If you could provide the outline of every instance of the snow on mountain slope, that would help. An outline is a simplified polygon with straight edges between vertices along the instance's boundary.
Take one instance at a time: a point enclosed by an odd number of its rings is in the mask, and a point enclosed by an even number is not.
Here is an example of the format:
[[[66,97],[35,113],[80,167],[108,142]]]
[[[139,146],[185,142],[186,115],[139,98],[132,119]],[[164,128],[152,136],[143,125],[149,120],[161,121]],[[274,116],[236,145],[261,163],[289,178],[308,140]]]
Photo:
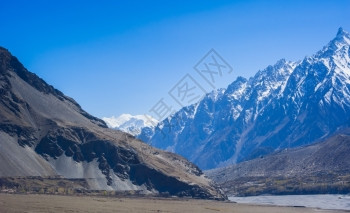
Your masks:
[[[123,114],[118,117],[113,117],[115,116],[109,117],[103,117],[102,120],[103,120],[107,123],[108,127],[120,130],[128,133],[135,136],[140,134],[142,128],[147,127],[152,129],[157,125],[158,121],[150,116],[148,115],[135,115],[135,116],[128,114]]]
[[[350,62],[349,55],[350,37],[349,33],[340,28],[335,38],[331,41],[320,51],[314,55],[297,62],[292,62],[281,59],[276,64],[258,72],[255,76],[248,79],[239,77],[224,90],[223,94],[214,99],[209,94],[196,104],[183,108],[173,115],[160,122],[153,133],[148,132],[147,138],[142,132],[138,137],[159,148],[175,152],[184,156],[204,169],[209,169],[223,166],[255,158],[281,149],[309,144],[326,137],[330,135],[340,128],[347,127],[350,123]]]

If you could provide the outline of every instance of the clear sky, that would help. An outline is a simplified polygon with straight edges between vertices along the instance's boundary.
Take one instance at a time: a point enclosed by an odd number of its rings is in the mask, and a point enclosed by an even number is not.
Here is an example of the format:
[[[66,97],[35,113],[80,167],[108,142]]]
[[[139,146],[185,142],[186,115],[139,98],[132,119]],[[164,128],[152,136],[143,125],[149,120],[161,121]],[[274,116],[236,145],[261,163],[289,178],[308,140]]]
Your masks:
[[[168,92],[186,73],[192,76],[206,89],[210,89],[192,67],[213,47],[233,68],[233,72],[216,82],[215,88],[225,87],[238,76],[250,77],[258,71],[282,58],[289,60],[299,60],[314,53],[335,36],[338,28],[342,26],[346,31],[350,31],[350,0],[334,1],[311,0],[307,1],[289,0],[280,1],[268,0],[264,1],[186,0],[167,1],[163,0],[147,1],[88,1],[31,1],[1,0],[0,5],[0,45],[10,50],[29,69],[60,90],[80,103],[85,110],[98,117],[117,115],[122,113],[139,114],[147,113],[161,98],[171,102]],[[175,109],[180,107],[175,103],[170,103]]]

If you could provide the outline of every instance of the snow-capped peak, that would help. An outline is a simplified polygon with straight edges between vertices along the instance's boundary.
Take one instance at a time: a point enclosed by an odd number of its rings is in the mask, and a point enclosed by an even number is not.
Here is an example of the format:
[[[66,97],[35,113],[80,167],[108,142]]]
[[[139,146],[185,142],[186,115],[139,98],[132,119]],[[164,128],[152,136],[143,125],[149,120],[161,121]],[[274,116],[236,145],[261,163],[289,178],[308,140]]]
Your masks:
[[[328,43],[321,51],[317,52],[314,58],[327,58],[332,56],[340,52],[346,52],[344,49],[350,46],[350,34],[342,29],[340,27],[335,38]]]
[[[248,79],[239,77],[224,90],[211,92],[196,104],[186,107],[175,113],[179,116],[171,116],[161,122],[152,134],[143,135],[139,138],[146,138],[149,143],[159,148],[173,151],[191,160],[202,168],[208,169],[223,165],[228,162],[238,162],[251,159],[260,155],[264,155],[282,148],[294,147],[309,144],[332,134],[338,129],[348,125],[349,121],[350,105],[350,37],[349,33],[340,28],[336,37],[327,44],[323,49],[301,61],[293,62],[283,59],[279,60],[276,64],[269,66]]]
[[[158,121],[152,117],[148,115],[135,115],[135,116],[128,114],[123,114],[118,117],[113,116],[111,117],[103,117],[102,120],[104,120],[110,128],[117,129],[128,133],[133,135],[137,135],[141,133],[141,129],[145,127],[148,127],[153,128],[157,125]]]
[[[336,36],[330,43],[330,45],[334,44],[338,49],[340,49],[345,45],[349,45],[350,43],[350,34],[342,29],[343,28],[339,28],[339,29]]]
[[[207,96],[213,100],[213,101],[217,101],[224,93],[226,89],[222,88],[214,90],[213,91],[207,94]]]
[[[349,39],[350,35],[349,33],[343,30],[344,29],[340,27],[338,30],[336,37],[336,39],[342,38],[343,39],[349,43]]]

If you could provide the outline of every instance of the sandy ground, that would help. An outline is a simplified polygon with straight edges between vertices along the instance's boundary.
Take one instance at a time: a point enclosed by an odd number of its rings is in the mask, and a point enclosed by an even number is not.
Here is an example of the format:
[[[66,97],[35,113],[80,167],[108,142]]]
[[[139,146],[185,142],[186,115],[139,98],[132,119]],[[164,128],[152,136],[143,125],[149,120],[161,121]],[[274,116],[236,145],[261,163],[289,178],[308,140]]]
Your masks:
[[[194,213],[198,212],[202,213],[209,212],[260,213],[293,213],[324,212],[342,212],[340,211],[332,211],[295,207],[285,207],[263,206],[243,204],[238,204],[227,202],[223,202],[203,200],[181,200],[167,199],[145,198],[118,198],[85,196],[87,197],[71,196],[45,195],[26,195],[0,194],[0,213],[13,212],[95,212],[99,212],[103,213],[112,212],[189,212]]]

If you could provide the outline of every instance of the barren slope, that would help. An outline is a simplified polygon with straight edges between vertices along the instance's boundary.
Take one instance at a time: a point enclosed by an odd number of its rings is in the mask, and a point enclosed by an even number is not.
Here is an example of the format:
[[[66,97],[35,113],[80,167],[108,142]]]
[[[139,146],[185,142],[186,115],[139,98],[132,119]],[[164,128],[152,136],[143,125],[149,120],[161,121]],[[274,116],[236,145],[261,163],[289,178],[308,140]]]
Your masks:
[[[255,195],[267,193],[272,194],[293,194],[336,193],[350,193],[350,136],[346,134],[338,134],[322,142],[305,147],[286,150],[261,158],[254,159],[231,166],[207,171],[208,176],[217,182],[228,194],[251,195]],[[350,130],[344,130],[343,133],[348,133]]]
[[[36,75],[26,70],[19,61],[4,48],[0,48],[0,176],[36,176],[61,175],[67,178],[89,178],[89,185],[91,189],[117,190],[141,190],[146,193],[167,193],[172,195],[222,199],[223,195],[216,189],[197,167],[180,156],[155,149],[127,134],[114,130],[108,129],[103,121],[88,114],[73,100],[46,83]]]

